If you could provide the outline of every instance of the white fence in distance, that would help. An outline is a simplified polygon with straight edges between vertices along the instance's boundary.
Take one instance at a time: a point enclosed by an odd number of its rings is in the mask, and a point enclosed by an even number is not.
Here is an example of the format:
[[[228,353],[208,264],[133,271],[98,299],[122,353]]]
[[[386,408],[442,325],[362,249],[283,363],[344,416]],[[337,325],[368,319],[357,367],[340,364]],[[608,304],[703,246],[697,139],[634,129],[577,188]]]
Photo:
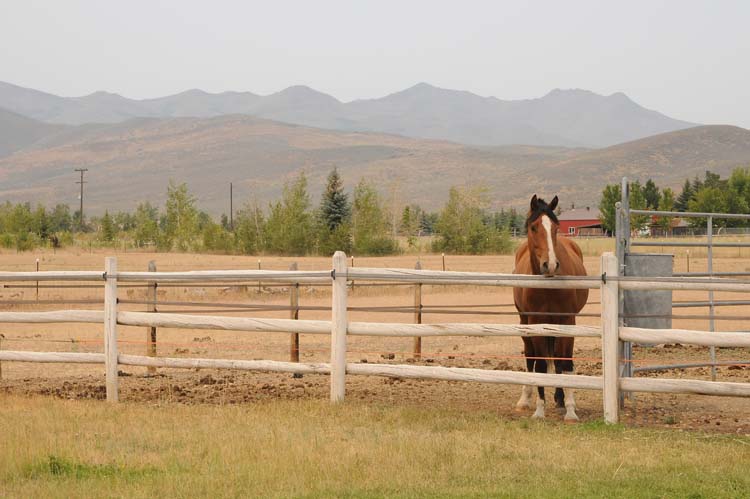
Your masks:
[[[0,281],[105,281],[104,311],[70,310],[39,312],[0,312],[0,323],[101,323],[104,327],[104,353],[39,352],[0,350],[0,361],[105,364],[107,401],[118,402],[118,365],[178,368],[208,368],[330,375],[331,402],[339,402],[345,399],[346,375],[370,375],[458,381],[472,381],[595,390],[603,391],[603,414],[606,422],[615,423],[619,418],[619,395],[621,391],[701,394],[750,397],[750,383],[722,382],[678,379],[620,378],[620,342],[627,341],[655,344],[664,342],[727,347],[750,347],[750,335],[680,330],[659,330],[619,327],[618,294],[620,289],[692,289],[749,292],[750,283],[736,280],[709,278],[635,278],[617,277],[618,264],[614,254],[604,253],[601,259],[602,276],[548,278],[522,275],[398,269],[348,268],[345,253],[337,252],[333,259],[333,271],[256,271],[118,272],[116,258],[105,259],[105,272],[0,272]],[[479,285],[540,288],[600,289],[602,296],[601,327],[546,324],[527,325],[461,323],[424,324],[349,322],[347,309],[348,280],[354,280],[450,285]],[[588,376],[407,365],[346,363],[347,335],[402,337],[455,336],[551,336],[600,337],[602,342],[602,376]],[[147,312],[119,311],[117,301],[117,283],[130,281],[151,282],[259,281],[332,283],[332,312],[331,321],[251,318]],[[124,354],[117,352],[117,325],[155,327],[314,334],[330,334],[331,350],[329,363],[282,362],[278,361],[156,357]]]

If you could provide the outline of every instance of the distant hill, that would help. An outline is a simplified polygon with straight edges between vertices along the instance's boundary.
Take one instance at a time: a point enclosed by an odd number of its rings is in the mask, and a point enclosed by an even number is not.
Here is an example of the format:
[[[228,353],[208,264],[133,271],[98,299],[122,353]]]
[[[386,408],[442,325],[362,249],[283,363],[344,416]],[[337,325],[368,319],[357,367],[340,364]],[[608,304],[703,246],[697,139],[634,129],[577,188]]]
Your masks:
[[[443,89],[423,83],[385,97],[344,103],[328,95],[304,86],[294,86],[267,96],[261,96],[248,92],[227,92],[215,94],[194,90],[156,99],[136,100],[105,92],[98,92],[83,97],[67,98],[0,82],[0,107],[44,122],[77,125],[89,123],[115,123],[137,118],[212,117],[233,114],[244,114],[294,124],[345,131],[368,131],[455,142],[478,146],[523,145],[603,147],[652,135],[695,126],[640,106],[621,93],[605,96],[584,90],[555,90],[540,98],[511,101],[479,96],[469,92]]]
[[[560,192],[581,195],[584,190],[581,186],[594,180],[600,184],[619,182],[623,176],[644,181],[651,177],[659,186],[668,186],[679,189],[686,178],[703,177],[706,169],[726,176],[737,166],[750,167],[750,131],[739,127],[719,125],[697,127],[658,135],[602,149],[585,152],[575,157],[549,165],[550,182],[560,186]],[[583,196],[593,201],[599,197]]]
[[[97,214],[107,209],[132,209],[143,200],[162,205],[169,179],[187,182],[202,208],[216,214],[228,211],[228,184],[234,182],[236,208],[252,198],[264,204],[279,195],[284,182],[305,170],[315,204],[331,168],[338,167],[349,190],[363,177],[373,180],[387,198],[395,198],[394,205],[412,201],[432,210],[441,208],[452,185],[485,185],[495,207],[525,207],[531,194],[560,195],[562,206],[596,204],[604,184],[618,181],[622,174],[642,180],[652,176],[660,185],[678,188],[685,178],[703,174],[705,168],[726,175],[733,167],[750,164],[750,131],[732,126],[704,126],[663,134],[599,150],[541,146],[472,147],[446,141],[418,139],[378,133],[344,132],[293,125],[242,115],[206,118],[136,119],[121,123],[65,127],[0,160],[0,195],[4,200],[75,204],[78,188],[72,168],[89,167],[86,200],[88,208]]]
[[[61,125],[56,125],[45,123],[25,117],[13,112],[4,109],[0,109],[0,158],[22,149],[31,145],[43,138],[52,135],[61,131],[68,127]]]

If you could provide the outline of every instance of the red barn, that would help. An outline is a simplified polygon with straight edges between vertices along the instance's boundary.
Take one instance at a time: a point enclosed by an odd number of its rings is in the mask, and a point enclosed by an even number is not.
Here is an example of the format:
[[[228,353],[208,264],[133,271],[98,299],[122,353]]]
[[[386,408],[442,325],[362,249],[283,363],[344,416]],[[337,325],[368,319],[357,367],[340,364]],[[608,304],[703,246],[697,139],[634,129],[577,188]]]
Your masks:
[[[570,236],[601,236],[605,235],[599,216],[599,211],[595,209],[593,210],[589,207],[583,208],[575,208],[561,213],[558,217],[560,225],[558,234]]]

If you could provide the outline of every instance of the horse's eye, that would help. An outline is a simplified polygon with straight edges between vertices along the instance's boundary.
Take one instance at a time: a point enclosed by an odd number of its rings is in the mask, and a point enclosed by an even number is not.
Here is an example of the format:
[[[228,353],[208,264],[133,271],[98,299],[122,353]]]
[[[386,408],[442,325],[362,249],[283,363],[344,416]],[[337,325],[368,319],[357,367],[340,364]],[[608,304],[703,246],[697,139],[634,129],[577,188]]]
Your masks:
[[[537,232],[537,228],[536,226],[532,226],[531,228],[532,232]]]

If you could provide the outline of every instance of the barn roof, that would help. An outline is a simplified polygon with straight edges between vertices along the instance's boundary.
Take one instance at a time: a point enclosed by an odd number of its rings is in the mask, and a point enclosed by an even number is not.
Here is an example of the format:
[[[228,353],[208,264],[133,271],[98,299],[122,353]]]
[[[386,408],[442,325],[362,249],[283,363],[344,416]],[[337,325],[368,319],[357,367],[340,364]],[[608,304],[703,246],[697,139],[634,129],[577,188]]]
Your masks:
[[[589,207],[584,208],[577,208],[566,211],[561,213],[558,217],[559,221],[571,221],[594,220],[599,220],[599,209],[592,209]]]

